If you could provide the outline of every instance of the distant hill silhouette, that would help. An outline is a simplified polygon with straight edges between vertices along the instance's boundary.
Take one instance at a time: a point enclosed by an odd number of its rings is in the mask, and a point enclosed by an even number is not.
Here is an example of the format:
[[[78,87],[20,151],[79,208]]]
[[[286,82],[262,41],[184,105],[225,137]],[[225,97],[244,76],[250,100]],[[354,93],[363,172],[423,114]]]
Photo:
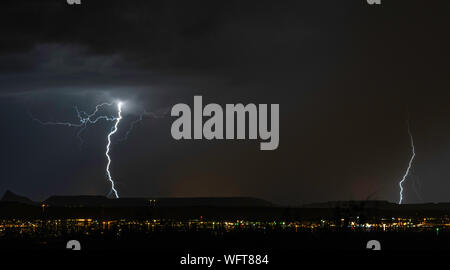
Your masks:
[[[305,204],[300,208],[326,209],[333,209],[337,208],[346,209],[356,208],[367,209],[392,210],[400,209],[405,210],[433,210],[450,211],[450,203],[432,203],[410,204],[404,204],[400,205],[396,203],[392,203],[387,201],[375,200],[361,200],[359,201],[332,201],[320,203]]]
[[[115,207],[113,206],[122,207],[135,207],[148,206],[171,207],[197,207],[201,206],[224,207],[271,207],[275,205],[270,202],[261,199],[248,197],[211,197],[189,198],[129,198],[109,199],[104,196],[51,196],[42,203],[48,204],[50,206],[65,206],[70,207],[91,206]]]
[[[325,218],[339,220],[358,216],[361,221],[377,218],[406,217],[410,218],[439,217],[450,215],[450,203],[404,204],[400,205],[384,201],[339,201],[309,204],[298,207],[291,207],[276,205],[262,199],[247,197],[201,198],[131,198],[109,199],[104,196],[52,196],[43,202],[44,206],[25,197],[17,195],[10,191],[7,191],[0,202],[0,218],[19,218],[30,219],[51,218],[57,219],[72,218],[80,218],[119,219],[123,218],[142,219],[151,219],[155,218],[185,220],[202,218],[206,220],[238,220],[242,219],[251,220],[279,220],[316,221]]]
[[[155,198],[155,205],[165,207],[180,207],[184,206],[197,207],[202,206],[225,207],[273,207],[277,205],[263,199],[248,197],[200,197],[198,198]]]
[[[398,206],[398,204],[392,203],[386,201],[376,200],[362,200],[360,201],[333,201],[316,203],[306,204],[301,207],[306,208],[315,208],[319,209],[326,208],[351,208],[356,207],[385,209],[386,208],[394,208]]]
[[[27,198],[28,197],[18,195],[8,190],[9,191],[6,191],[1,200],[3,202],[14,202],[26,204],[31,205],[39,205],[39,203],[37,202],[35,202]]]
[[[81,195],[77,196],[52,196],[47,199],[42,203],[52,206],[60,206],[75,207],[79,206],[80,207],[84,206],[88,207],[97,206],[111,206],[111,200],[104,196],[96,196]]]

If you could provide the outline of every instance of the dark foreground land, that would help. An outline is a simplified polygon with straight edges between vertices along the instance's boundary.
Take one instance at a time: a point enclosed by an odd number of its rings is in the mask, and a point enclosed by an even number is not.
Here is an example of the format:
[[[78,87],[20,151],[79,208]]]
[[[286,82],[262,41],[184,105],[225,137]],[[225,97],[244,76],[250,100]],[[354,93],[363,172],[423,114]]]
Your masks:
[[[170,251],[174,254],[186,252],[253,253],[272,253],[294,251],[333,250],[364,251],[369,240],[379,240],[382,250],[450,250],[450,204],[399,205],[381,201],[333,202],[309,205],[294,208],[275,205],[263,200],[248,198],[193,198],[185,199],[161,198],[157,199],[135,198],[113,200],[98,196],[68,196],[52,197],[43,202],[35,202],[8,192],[0,202],[0,249],[65,250],[68,240],[79,240],[83,250],[144,250],[156,252]]]
[[[207,251],[216,252],[261,253],[289,251],[339,250],[360,251],[367,250],[366,245],[369,240],[379,240],[382,250],[406,251],[411,250],[450,250],[450,234],[446,232],[439,235],[425,232],[303,232],[297,233],[275,232],[242,232],[225,233],[220,235],[209,232],[160,232],[152,234],[134,233],[123,234],[120,238],[110,235],[97,235],[91,236],[75,233],[62,235],[58,237],[16,237],[5,237],[0,240],[0,249],[15,250],[19,249],[40,250],[64,250],[68,241],[74,239],[80,242],[83,250],[134,250],[188,252],[203,252]]]

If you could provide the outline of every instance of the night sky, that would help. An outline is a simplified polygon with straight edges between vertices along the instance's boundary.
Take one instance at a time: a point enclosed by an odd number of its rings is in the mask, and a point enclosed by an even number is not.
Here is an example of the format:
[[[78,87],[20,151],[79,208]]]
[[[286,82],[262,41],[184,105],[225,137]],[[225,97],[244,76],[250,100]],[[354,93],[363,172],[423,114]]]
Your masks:
[[[75,128],[60,126],[43,126],[32,119],[31,115],[44,121],[77,121],[74,105],[89,112],[98,103],[121,99],[127,102],[120,128],[111,150],[113,178],[122,197],[211,196],[252,196],[290,205],[321,201],[378,199],[398,202],[400,181],[407,167],[411,152],[407,128],[409,117],[417,155],[405,186],[405,203],[450,201],[450,78],[449,1],[382,0],[382,6],[370,6],[364,0],[282,1],[115,1],[83,0],[80,6],[69,6],[65,0],[31,1],[1,1],[0,12],[0,196],[8,189],[38,201],[53,195],[107,195],[110,189],[105,174],[105,155],[106,136],[113,123],[104,121],[82,132],[84,144],[80,145]],[[193,95],[202,95],[204,103],[280,104],[280,145],[276,151],[259,151],[259,140],[232,141],[228,140],[174,140],[169,132],[174,119],[169,115],[159,118],[147,116],[137,123],[126,141],[117,141],[143,110],[161,114],[179,102],[193,104]]]

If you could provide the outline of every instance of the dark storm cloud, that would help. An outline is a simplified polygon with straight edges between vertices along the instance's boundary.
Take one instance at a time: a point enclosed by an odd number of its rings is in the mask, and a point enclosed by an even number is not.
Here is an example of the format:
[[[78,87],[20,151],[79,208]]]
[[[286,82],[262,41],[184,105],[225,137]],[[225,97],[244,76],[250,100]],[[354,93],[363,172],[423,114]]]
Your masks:
[[[257,151],[252,142],[174,142],[169,135],[170,119],[147,119],[137,127],[132,139],[115,147],[114,169],[124,196],[201,196],[250,195],[290,204],[322,200],[376,198],[397,201],[398,183],[410,154],[405,123],[408,107],[418,154],[413,173],[422,184],[421,195],[427,201],[450,200],[447,192],[450,160],[448,123],[450,119],[448,67],[448,3],[444,1],[384,1],[381,7],[369,6],[363,1],[189,1],[106,1],[84,0],[80,6],[68,6],[64,0],[33,1],[3,1],[0,11],[0,89],[2,97],[2,122],[11,124],[3,135],[8,143],[3,145],[3,183],[38,199],[56,193],[79,193],[98,194],[108,189],[104,180],[103,138],[108,124],[86,132],[86,148],[80,152],[73,131],[41,127],[29,119],[28,110],[45,119],[73,119],[72,106],[76,104],[87,110],[96,102],[106,99],[131,97],[144,108],[165,108],[179,102],[191,103],[193,94],[203,94],[205,102],[224,103],[280,103],[280,149],[271,153]],[[34,163],[33,156],[40,156],[41,161]],[[410,195],[409,202],[420,200]],[[30,170],[21,170],[24,163]]]
[[[92,55],[117,55],[127,58],[123,65],[153,68],[179,69],[194,70],[199,69],[264,68],[260,65],[275,64],[284,70],[301,60],[311,62],[312,58],[307,58],[309,50],[313,49],[312,41],[318,41],[313,45],[325,48],[329,44],[318,44],[332,41],[336,36],[333,28],[322,29],[331,22],[337,27],[344,25],[340,18],[345,16],[349,6],[332,4],[324,9],[321,5],[293,2],[279,5],[269,1],[263,1],[256,5],[239,1],[222,2],[198,1],[190,2],[174,1],[87,1],[81,6],[68,6],[63,0],[38,3],[32,1],[8,2],[2,7],[1,28],[3,42],[0,48],[0,53],[8,55],[28,52],[43,44],[55,44],[85,47],[83,58]],[[39,59],[16,59],[16,61],[3,61],[2,66],[12,68],[12,62],[22,62],[19,66],[33,68]],[[328,17],[325,24],[321,18],[309,15],[312,11]]]
[[[192,3],[149,1],[130,1],[126,3],[118,1],[90,1],[85,3],[80,7],[69,6],[63,1],[46,1],[39,3],[32,1],[20,1],[22,2],[6,3],[2,9],[2,34],[5,41],[0,48],[2,53],[20,52],[33,49],[37,44],[48,43],[71,44],[86,46],[94,54],[113,54],[118,53],[133,57],[137,64],[148,64],[154,66],[164,66],[178,62],[184,62],[183,58],[190,57],[182,51],[193,50],[198,53],[206,48],[204,42],[215,42],[211,39],[221,22],[221,16],[228,11],[208,2],[200,3],[205,5],[199,7]],[[207,59],[201,58],[197,61],[204,61]]]

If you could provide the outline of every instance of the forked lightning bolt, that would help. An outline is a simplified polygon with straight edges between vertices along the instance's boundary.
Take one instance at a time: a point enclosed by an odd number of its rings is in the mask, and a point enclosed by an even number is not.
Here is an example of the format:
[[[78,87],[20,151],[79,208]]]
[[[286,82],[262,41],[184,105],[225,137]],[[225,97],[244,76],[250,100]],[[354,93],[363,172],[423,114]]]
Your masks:
[[[114,125],[107,137],[108,142],[106,148],[106,156],[108,161],[107,163],[106,172],[108,179],[111,183],[111,190],[115,197],[119,199],[119,196],[115,186],[114,180],[112,179],[110,171],[111,159],[109,155],[111,143],[111,137],[117,132],[119,123],[122,118],[122,102],[117,102],[117,107],[118,113],[117,117],[115,117],[104,115],[96,116],[100,109],[104,106],[111,106],[115,103],[102,103],[95,106],[95,110],[90,114],[83,111],[79,111],[77,107],[75,107],[79,121],[79,123],[63,122],[44,122],[32,116],[33,119],[43,125],[61,125],[71,127],[76,127],[81,129],[77,133],[77,135],[80,139],[82,141],[80,134],[89,124],[94,124],[103,119],[109,121],[115,121]]]
[[[415,149],[413,137],[411,132],[410,127],[409,120],[407,123],[408,129],[408,133],[410,138],[411,148],[412,154],[406,171],[402,179],[399,183],[400,189],[400,195],[399,204],[402,204],[403,198],[403,193],[404,187],[403,189],[403,184],[410,172],[411,167],[415,157],[416,153],[415,154]]]
[[[115,134],[117,132],[119,123],[122,118],[121,114],[122,102],[118,102],[117,106],[118,110],[118,115],[115,121],[116,121],[114,126],[111,131],[108,135],[108,143],[106,148],[106,152],[105,154],[108,160],[107,166],[106,168],[108,179],[111,183],[111,189],[114,193],[117,199],[118,198],[119,198],[118,192],[115,188],[115,184],[113,178],[112,180],[111,174],[109,169],[111,164],[111,159],[109,155],[110,148],[111,142],[111,136]]]

